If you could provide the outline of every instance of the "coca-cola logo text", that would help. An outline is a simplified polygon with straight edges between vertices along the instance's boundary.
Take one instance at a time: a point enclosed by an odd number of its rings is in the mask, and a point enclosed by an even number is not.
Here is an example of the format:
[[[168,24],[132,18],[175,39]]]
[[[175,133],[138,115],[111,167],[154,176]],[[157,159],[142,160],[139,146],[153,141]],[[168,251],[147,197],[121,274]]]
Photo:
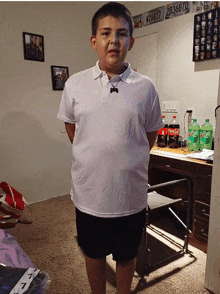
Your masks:
[[[180,132],[179,128],[169,128],[168,131],[169,136],[178,136],[179,134],[179,130]]]

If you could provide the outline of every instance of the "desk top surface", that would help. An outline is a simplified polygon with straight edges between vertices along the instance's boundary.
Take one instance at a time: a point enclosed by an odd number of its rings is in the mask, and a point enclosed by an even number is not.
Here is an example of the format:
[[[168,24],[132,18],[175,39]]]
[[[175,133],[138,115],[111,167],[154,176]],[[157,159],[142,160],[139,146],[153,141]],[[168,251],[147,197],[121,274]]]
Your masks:
[[[151,151],[150,153],[153,155],[157,155],[159,156],[182,160],[191,162],[195,162],[199,164],[203,164],[211,166],[213,166],[213,164],[212,163],[208,163],[204,160],[190,158],[185,155],[190,154],[194,153],[193,152],[188,150],[188,147],[172,148],[167,147],[163,148],[156,146],[154,146]]]

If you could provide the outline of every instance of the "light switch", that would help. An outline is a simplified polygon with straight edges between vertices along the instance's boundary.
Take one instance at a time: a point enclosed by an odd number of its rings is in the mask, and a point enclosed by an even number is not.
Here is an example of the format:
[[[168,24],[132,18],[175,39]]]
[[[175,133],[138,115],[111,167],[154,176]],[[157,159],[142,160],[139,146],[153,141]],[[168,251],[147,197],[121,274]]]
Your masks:
[[[179,102],[177,101],[162,101],[162,112],[177,113],[178,113],[179,109]]]

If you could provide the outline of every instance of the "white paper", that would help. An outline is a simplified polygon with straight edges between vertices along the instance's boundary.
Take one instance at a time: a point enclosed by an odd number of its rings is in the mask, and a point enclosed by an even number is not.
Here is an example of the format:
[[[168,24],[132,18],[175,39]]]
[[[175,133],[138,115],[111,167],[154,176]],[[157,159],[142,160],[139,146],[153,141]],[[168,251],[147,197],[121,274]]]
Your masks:
[[[187,154],[187,157],[190,158],[205,160],[212,160],[213,162],[214,154],[214,150],[204,149],[202,151],[198,151],[191,154]]]

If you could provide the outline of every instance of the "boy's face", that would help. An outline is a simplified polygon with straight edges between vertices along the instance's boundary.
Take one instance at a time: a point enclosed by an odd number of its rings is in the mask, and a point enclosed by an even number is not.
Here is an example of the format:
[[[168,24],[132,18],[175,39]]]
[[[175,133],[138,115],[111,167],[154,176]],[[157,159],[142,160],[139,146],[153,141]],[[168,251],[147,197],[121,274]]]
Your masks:
[[[91,36],[90,41],[92,48],[98,52],[99,60],[99,65],[102,70],[106,71],[106,73],[118,74],[122,72],[124,68],[124,61],[126,57],[127,53],[132,47],[135,39],[130,37],[129,23],[122,17],[116,18],[112,16],[108,16],[99,20],[96,36]]]

